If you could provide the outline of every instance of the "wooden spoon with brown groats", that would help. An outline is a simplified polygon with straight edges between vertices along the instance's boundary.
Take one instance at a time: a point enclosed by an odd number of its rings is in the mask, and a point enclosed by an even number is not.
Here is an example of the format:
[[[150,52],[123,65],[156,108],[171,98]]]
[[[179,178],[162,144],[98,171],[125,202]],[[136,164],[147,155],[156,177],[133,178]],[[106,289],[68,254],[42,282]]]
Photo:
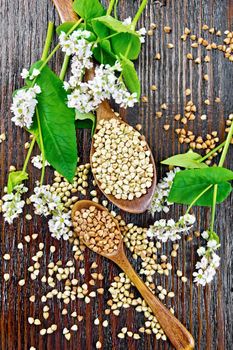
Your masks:
[[[118,223],[111,215],[106,208],[94,202],[87,200],[82,200],[75,203],[72,209],[72,219],[74,227],[74,231],[78,234],[81,240],[85,245],[99,254],[111,260],[117,264],[131,280],[153,312],[165,333],[173,345],[178,350],[189,350],[194,349],[194,341],[192,336],[189,332],[180,322],[159,300],[144,283],[135,271],[125,255],[122,237]],[[100,216],[104,213],[104,217]],[[103,244],[100,243],[102,239]]]
[[[96,182],[98,186],[105,196],[114,204],[121,209],[128,212],[133,213],[141,213],[147,210],[151,202],[156,185],[156,171],[154,159],[150,151],[150,164],[152,164],[153,172],[153,177],[151,182],[151,186],[147,189],[146,193],[141,195],[139,198],[134,197],[132,200],[124,199],[117,199],[114,195],[110,194],[106,194],[104,189],[101,188],[101,182],[97,179],[94,170],[93,172]],[[71,0],[53,0],[56,8],[62,21],[77,21],[77,15],[73,12]],[[109,101],[104,100],[99,106],[96,112],[97,124],[102,120],[108,121],[112,119],[118,120],[120,124],[129,125],[114,114],[108,102]],[[92,156],[95,152],[94,143],[94,136],[92,140],[92,145],[90,155],[90,162],[93,168]],[[93,69],[86,73],[89,80],[93,75]],[[146,142],[145,149],[149,151],[151,150]],[[98,129],[97,127],[95,133],[98,133]]]

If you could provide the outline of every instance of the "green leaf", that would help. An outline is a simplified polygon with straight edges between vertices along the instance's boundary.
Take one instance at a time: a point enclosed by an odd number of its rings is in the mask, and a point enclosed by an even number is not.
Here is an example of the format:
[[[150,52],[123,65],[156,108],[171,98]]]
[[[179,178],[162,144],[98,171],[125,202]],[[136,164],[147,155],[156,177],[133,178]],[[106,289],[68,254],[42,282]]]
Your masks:
[[[15,186],[20,185],[23,181],[28,179],[28,174],[26,172],[22,171],[13,171],[15,172],[10,172],[8,178],[7,189],[8,193],[11,193],[15,187]]]
[[[210,185],[218,184],[217,199],[217,203],[220,203],[225,200],[231,191],[231,184],[226,181],[231,181],[233,178],[233,172],[227,169],[219,167],[213,167],[211,168],[196,169],[188,170],[184,170],[177,173],[175,177],[169,194],[168,201],[170,202],[182,204],[191,204],[195,199],[199,195]],[[211,206],[213,199],[213,185],[209,190],[202,195],[195,203],[194,205],[201,206]]]
[[[110,35],[118,33],[118,35],[113,36],[110,40],[114,52],[117,55],[121,54],[128,58],[133,60],[137,59],[141,49],[141,44],[140,40],[139,35],[128,26],[123,25],[122,22],[108,15],[93,19],[92,22],[93,28],[95,32],[99,38],[104,38]]]
[[[115,55],[112,51],[110,41],[106,39],[98,43],[98,46],[94,48],[93,53],[94,56],[97,61],[102,64],[107,64],[114,65],[117,59]]]
[[[97,23],[101,23],[106,27],[115,32],[122,33],[128,33],[139,36],[130,28],[130,27],[123,24],[122,23],[122,22],[116,19],[109,15],[106,15],[92,20],[93,28],[95,29],[96,22]]]
[[[56,28],[56,31],[59,36],[61,33],[62,32],[68,33],[71,28],[73,27],[76,22],[64,22]],[[97,37],[96,36],[93,32],[93,29],[91,25],[89,24],[80,23],[77,28],[80,29],[87,30],[91,32],[91,34],[89,38],[87,38],[87,41],[91,42],[95,41]]]
[[[199,162],[197,161],[200,160],[202,158],[199,154],[194,152],[191,150],[184,154],[173,155],[175,156],[170,157],[160,163],[162,164],[187,168],[193,169],[191,168],[208,168],[208,167],[205,163]]]
[[[75,117],[77,128],[84,129],[82,128],[87,128],[92,130],[92,135],[94,134],[96,123],[96,117],[91,113],[80,113],[80,112],[76,110],[76,115]]]
[[[140,97],[141,90],[140,87],[140,82],[136,71],[134,67],[134,64],[128,59],[122,55],[120,55],[121,60],[122,72],[124,82],[127,87],[131,93],[137,93],[138,100]]]
[[[92,26],[94,31],[98,37],[99,39],[103,39],[109,36],[110,35],[110,31],[108,27],[104,26],[106,25],[102,23],[96,19],[95,21],[95,19],[91,21]]]
[[[65,22],[60,25],[56,28],[56,32],[59,36],[61,33],[61,32],[65,32],[66,33],[74,26],[76,22],[74,21],[67,21],[69,22]]]
[[[39,114],[46,159],[54,168],[68,180],[71,181],[74,177],[77,165],[77,148],[75,124],[75,110],[67,107],[67,94],[63,87],[63,82],[52,72],[48,66],[45,66],[41,73],[37,78],[37,83],[41,88],[42,92],[37,95],[38,104],[37,106]]]
[[[139,38],[138,35],[136,35],[128,33],[122,33],[112,38],[111,37],[111,42],[113,49],[116,54],[121,54],[125,56],[131,60],[136,60],[138,57],[141,50],[141,43]]]
[[[76,13],[82,18],[86,20],[90,20],[94,18],[102,16],[105,14],[105,10],[104,8],[98,0],[75,0],[73,4],[73,8]]]

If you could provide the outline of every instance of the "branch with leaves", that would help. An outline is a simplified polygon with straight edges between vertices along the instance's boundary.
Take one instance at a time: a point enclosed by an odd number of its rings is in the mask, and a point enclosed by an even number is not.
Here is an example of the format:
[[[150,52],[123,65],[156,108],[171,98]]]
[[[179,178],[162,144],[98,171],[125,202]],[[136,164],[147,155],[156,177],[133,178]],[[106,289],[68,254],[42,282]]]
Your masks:
[[[76,171],[78,155],[77,151],[76,128],[91,128],[93,134],[95,126],[95,110],[103,99],[112,97],[123,107],[133,106],[140,96],[140,83],[132,61],[137,59],[141,49],[142,35],[146,30],[137,32],[135,28],[138,20],[148,1],[143,0],[132,22],[124,23],[111,16],[113,7],[116,14],[117,0],[111,0],[107,11],[98,0],[75,0],[72,7],[79,17],[78,22],[66,22],[55,29],[59,37],[59,42],[49,54],[54,31],[54,23],[49,23],[44,47],[41,60],[33,64],[29,70],[23,69],[21,76],[25,79],[26,86],[14,92],[13,99],[13,104],[11,109],[14,115],[12,119],[16,125],[23,127],[33,136],[22,170],[9,173],[8,182],[8,193],[12,192],[15,188],[28,178],[27,168],[36,142],[41,152],[41,175],[40,184],[43,185],[46,161],[69,181],[72,181]],[[48,63],[59,49],[65,52],[64,60],[59,77],[48,67]],[[93,66],[93,58],[100,64],[98,75],[102,74],[102,80],[95,78],[90,83],[84,81],[85,71]],[[63,83],[71,59],[71,80]],[[98,98],[93,98],[95,88],[94,84],[99,85]],[[83,100],[83,105],[78,104],[77,100]],[[108,79],[114,83],[109,87]],[[125,96],[123,101],[121,96]]]
[[[195,221],[195,216],[190,214],[191,209],[195,206],[211,207],[211,218],[209,227],[202,233],[202,237],[207,241],[207,246],[199,248],[197,251],[202,260],[196,264],[197,271],[194,273],[195,281],[199,284],[205,285],[211,281],[220,262],[220,257],[214,252],[220,247],[220,239],[214,228],[216,210],[216,206],[224,201],[230,194],[232,190],[231,182],[233,179],[233,171],[223,167],[232,138],[233,134],[233,123],[232,123],[225,141],[203,157],[197,153],[190,150],[186,153],[173,156],[160,163],[173,167],[185,168],[185,170],[176,169],[176,172],[170,174],[170,185],[166,178],[163,184],[159,184],[155,197],[151,210],[152,212],[159,211],[166,207],[166,212],[170,209],[166,206],[174,203],[188,205],[185,215],[176,222],[172,219],[167,221],[163,220],[156,221],[152,227],[148,230],[148,235],[157,237],[163,241],[181,239],[180,233],[189,231]],[[222,148],[222,152],[218,166],[209,167],[204,162],[209,156]]]

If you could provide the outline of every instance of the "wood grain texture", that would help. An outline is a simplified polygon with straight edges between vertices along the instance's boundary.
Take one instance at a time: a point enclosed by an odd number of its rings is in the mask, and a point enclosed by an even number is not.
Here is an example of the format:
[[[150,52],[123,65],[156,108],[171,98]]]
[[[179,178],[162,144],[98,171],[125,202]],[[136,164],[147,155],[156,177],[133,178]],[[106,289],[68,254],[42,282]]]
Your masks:
[[[121,268],[129,278],[133,284],[137,289],[143,298],[150,307],[153,313],[159,322],[170,342],[172,343],[176,350],[190,350],[194,349],[194,341],[192,336],[184,326],[180,322],[164,305],[152,292],[146,285],[136,272],[126,256],[123,240],[122,236],[116,250],[111,253],[103,251],[97,253],[111,260]],[[98,203],[94,203],[89,200],[80,200],[75,203],[72,209],[72,221],[78,223],[75,219],[75,214],[94,205],[97,210],[102,211],[106,211],[110,214],[107,209]],[[115,221],[116,227],[120,233],[119,224],[112,215],[112,220]],[[91,250],[90,243],[83,241]]]
[[[169,0],[165,1],[150,1],[139,25],[148,27],[150,22],[157,22],[158,28],[154,36],[147,39],[137,65],[141,80],[143,93],[149,97],[149,103],[140,105],[126,114],[126,120],[133,125],[140,122],[157,162],[185,148],[179,145],[172,129],[178,124],[173,121],[172,115],[183,110],[185,99],[184,88],[191,87],[192,97],[198,108],[198,114],[208,114],[207,122],[195,121],[191,126],[193,131],[203,135],[213,130],[219,130],[221,141],[224,137],[224,121],[229,113],[233,111],[232,85],[233,77],[232,63],[227,60],[218,52],[209,53],[213,59],[208,65],[194,65],[185,59],[185,53],[190,50],[189,45],[178,40],[185,26],[191,27],[195,34],[200,35],[202,24],[206,23],[221,30],[232,29],[232,17],[233,11],[232,0]],[[51,304],[54,320],[59,326],[59,332],[41,338],[37,328],[28,325],[27,318],[30,315],[42,317],[41,303],[29,304],[28,297],[34,293],[41,296],[44,290],[38,288],[42,284],[32,283],[23,289],[18,287],[17,280],[28,276],[27,268],[31,257],[36,251],[39,241],[44,241],[46,253],[41,260],[42,266],[46,266],[50,258],[49,247],[52,243],[57,247],[55,258],[67,261],[72,255],[70,244],[63,242],[56,242],[48,235],[46,221],[34,216],[31,222],[21,219],[12,226],[5,225],[1,216],[0,266],[0,307],[1,311],[0,326],[0,349],[4,350],[29,349],[31,345],[39,349],[94,349],[96,340],[100,339],[104,349],[157,350],[173,349],[168,343],[158,342],[151,335],[144,336],[138,342],[131,339],[121,340],[117,338],[117,333],[125,325],[136,330],[143,320],[143,316],[131,310],[123,311],[119,317],[111,316],[109,328],[93,327],[93,320],[98,314],[103,319],[102,311],[108,298],[107,291],[102,298],[83,307],[83,303],[72,303],[72,309],[77,308],[78,312],[86,315],[84,322],[68,344],[60,330],[68,324],[70,320],[61,319],[57,310],[58,305]],[[13,90],[21,86],[23,82],[18,78],[23,67],[27,67],[40,57],[46,33],[46,25],[49,20],[59,23],[58,17],[51,2],[47,0],[36,1],[22,0],[0,0],[0,31],[2,40],[0,64],[1,100],[1,133],[6,131],[7,141],[0,145],[0,184],[1,192],[7,180],[7,172],[10,165],[21,168],[25,154],[24,144],[28,139],[27,133],[12,125],[10,111],[11,97]],[[233,254],[232,231],[232,204],[233,200],[232,196],[223,204],[218,206],[216,224],[216,230],[221,236],[221,253],[222,261],[220,273],[211,285],[204,289],[195,287],[191,278],[185,286],[173,275],[163,281],[168,286],[172,287],[176,294],[173,303],[176,315],[191,331],[194,336],[197,349],[231,350],[233,346],[233,325],[232,321],[233,303],[232,258]],[[182,252],[177,260],[172,261],[173,266],[183,271],[187,276],[191,276],[197,258],[196,249],[202,241],[193,235],[193,241],[186,241],[184,237],[180,243]],[[105,277],[101,284],[107,288],[114,275],[120,271],[108,261],[98,258],[98,263]],[[79,148],[82,162],[87,162],[90,148],[90,132],[79,132]],[[123,0],[120,3],[120,15],[123,19],[134,14],[139,1]],[[25,247],[21,255],[17,250],[17,244],[22,241],[22,236],[38,231],[40,238],[37,242]],[[122,213],[126,221],[146,226],[153,221],[149,215],[133,215]],[[195,210],[198,220],[198,227],[203,229],[209,220],[209,209]],[[165,117],[155,120],[155,112],[164,101],[170,106]],[[58,53],[51,66],[59,73],[62,60],[62,54]],[[183,211],[182,206],[174,206],[171,211],[171,216],[178,217]],[[38,171],[30,169],[34,176],[30,178],[30,190],[39,175]],[[9,271],[12,277],[8,284],[2,282],[2,274]],[[89,261],[95,260],[93,252],[86,252],[86,265],[88,271]],[[164,25],[171,25],[172,31],[169,37],[165,35],[162,29]],[[2,260],[2,256],[7,251],[13,256],[9,263]],[[226,166],[232,167],[233,155],[232,149],[226,161]],[[168,40],[176,45],[173,50],[164,50]],[[162,131],[165,120],[172,125],[168,132]],[[209,84],[204,83],[202,77],[206,71],[210,77]],[[161,52],[161,62],[155,61],[153,57],[156,52]],[[211,101],[211,106],[207,108],[203,102],[207,95]],[[217,105],[212,102],[216,96],[221,96],[222,103]],[[159,88],[155,94],[150,91],[151,84],[156,84]],[[164,173],[165,169],[158,166],[158,178]],[[52,179],[52,171],[46,173],[46,182]],[[169,243],[164,249],[165,254],[172,250]],[[161,278],[156,275],[155,280],[157,284],[161,282]],[[134,262],[134,266],[137,271],[140,264]],[[204,36],[211,38],[207,32]]]

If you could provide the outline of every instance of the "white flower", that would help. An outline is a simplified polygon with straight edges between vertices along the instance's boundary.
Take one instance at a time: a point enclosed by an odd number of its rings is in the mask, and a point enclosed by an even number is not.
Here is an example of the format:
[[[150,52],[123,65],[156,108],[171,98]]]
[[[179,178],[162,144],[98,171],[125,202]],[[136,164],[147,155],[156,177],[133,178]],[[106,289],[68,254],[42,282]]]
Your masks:
[[[204,274],[206,281],[206,283],[210,283],[213,279],[214,275],[216,274],[216,270],[211,266],[208,266],[206,270],[205,269]]]
[[[212,253],[212,255],[211,266],[215,268],[216,269],[220,266],[220,262],[221,258],[215,253]]]
[[[200,268],[198,271],[199,272],[194,272],[193,275],[195,278],[194,277],[194,282],[197,282],[195,283],[200,284],[204,286],[206,285],[206,277],[205,277],[203,272]]]
[[[26,89],[22,89],[18,91],[17,92],[13,98],[13,102],[11,108],[12,113],[13,112],[14,116],[12,120],[17,126],[29,128],[31,127],[33,121],[33,117],[35,110],[35,108],[38,102],[36,98],[37,94],[41,93],[41,89],[38,85],[34,85],[36,86]]]
[[[202,232],[202,237],[207,240],[207,248],[201,247],[197,250],[198,256],[202,256],[201,261],[196,262],[196,268],[198,271],[193,273],[194,278],[194,282],[195,282],[204,286],[212,281],[216,273],[216,269],[219,267],[220,263],[220,258],[215,252],[215,251],[220,245],[217,240],[211,238],[208,240],[209,237],[211,237],[211,233],[207,231]]]
[[[34,68],[31,75],[30,76],[30,80],[33,80],[35,78],[40,74],[40,70],[35,68]]]
[[[84,73],[82,66],[79,66],[80,62],[78,60],[76,63],[75,55],[74,60],[74,64],[77,66],[73,68],[73,74],[68,82],[65,86],[66,89],[74,89],[68,96],[68,107],[77,109],[82,113],[88,113],[96,110],[96,109],[103,100],[108,99],[112,96],[116,103],[125,108],[128,107],[132,107],[137,101],[137,93],[130,94],[123,83],[119,79],[115,74],[115,71],[120,71],[123,69],[118,61],[112,68],[110,65],[101,65],[95,68],[95,75],[93,79],[86,82],[82,82],[81,80]]]
[[[37,169],[42,169],[43,165],[42,156],[41,154],[33,157],[32,157],[31,161],[34,167],[39,168]],[[49,164],[46,159],[45,161],[45,166],[48,166]]]
[[[201,235],[206,241],[209,237],[209,235],[208,231],[203,231]]]
[[[197,253],[199,256],[203,256],[205,254],[206,250],[204,247],[200,247],[197,251]]]
[[[25,205],[25,201],[21,199],[23,193],[26,193],[29,189],[22,184],[15,186],[15,187],[13,192],[9,194],[4,195],[2,198],[3,202],[2,209],[4,219],[10,224],[12,224],[14,219],[16,218],[22,213],[24,205]]]
[[[144,27],[140,29],[136,32],[138,33],[140,38],[140,42],[143,43],[145,42],[145,36],[147,32],[145,28]]]
[[[201,260],[202,261],[197,262],[196,264],[196,268],[199,269],[200,269],[200,268],[204,270],[205,269],[207,268],[208,264],[208,260],[204,255]]]
[[[209,248],[216,249],[218,245],[218,242],[214,239],[212,239],[208,241],[207,246]]]
[[[55,214],[54,214],[48,223],[50,232],[51,232],[52,237],[56,238],[57,239],[63,238],[64,240],[68,240],[72,235],[73,234],[70,228],[71,228],[72,224],[71,219],[71,214],[70,212],[66,213],[59,212]]]
[[[40,215],[48,216],[54,213],[54,211],[60,211],[63,207],[60,197],[50,191],[50,186],[48,185],[43,185],[34,188],[34,193],[30,198],[31,201],[34,205],[35,210],[35,214]]]
[[[91,34],[89,31],[83,30],[78,29],[68,36],[66,33],[62,32],[61,33],[59,37],[60,44],[62,48],[63,53],[64,52],[68,55],[76,55],[80,59],[84,60],[91,57],[92,56],[92,52],[91,50],[92,44],[90,43],[86,40]]]
[[[174,178],[176,174],[176,173],[181,170],[178,168],[174,168],[174,169],[166,173],[165,177],[157,184],[150,207],[148,210],[153,216],[156,212],[160,212],[162,211],[166,213],[169,211],[169,206],[172,204],[167,201],[167,200],[173,181]]]
[[[24,79],[28,78],[29,76],[29,71],[28,70],[24,68],[21,73],[21,77]]]
[[[141,28],[137,31],[139,35],[144,35],[145,36],[147,32],[145,27]]]
[[[127,18],[121,23],[126,26],[127,26],[131,24],[132,22],[132,18],[130,17]]]
[[[36,94],[40,94],[41,93],[41,89],[39,85],[35,84],[32,88],[30,88],[32,93]]]
[[[195,217],[191,215],[187,214],[185,215],[180,217],[178,221],[176,222],[172,219],[167,220],[162,219],[154,222],[154,224],[148,229],[147,234],[150,237],[155,237],[163,242],[167,242],[169,240],[174,241],[181,238],[180,233],[184,233],[190,230],[192,226],[192,225],[195,221]]]

